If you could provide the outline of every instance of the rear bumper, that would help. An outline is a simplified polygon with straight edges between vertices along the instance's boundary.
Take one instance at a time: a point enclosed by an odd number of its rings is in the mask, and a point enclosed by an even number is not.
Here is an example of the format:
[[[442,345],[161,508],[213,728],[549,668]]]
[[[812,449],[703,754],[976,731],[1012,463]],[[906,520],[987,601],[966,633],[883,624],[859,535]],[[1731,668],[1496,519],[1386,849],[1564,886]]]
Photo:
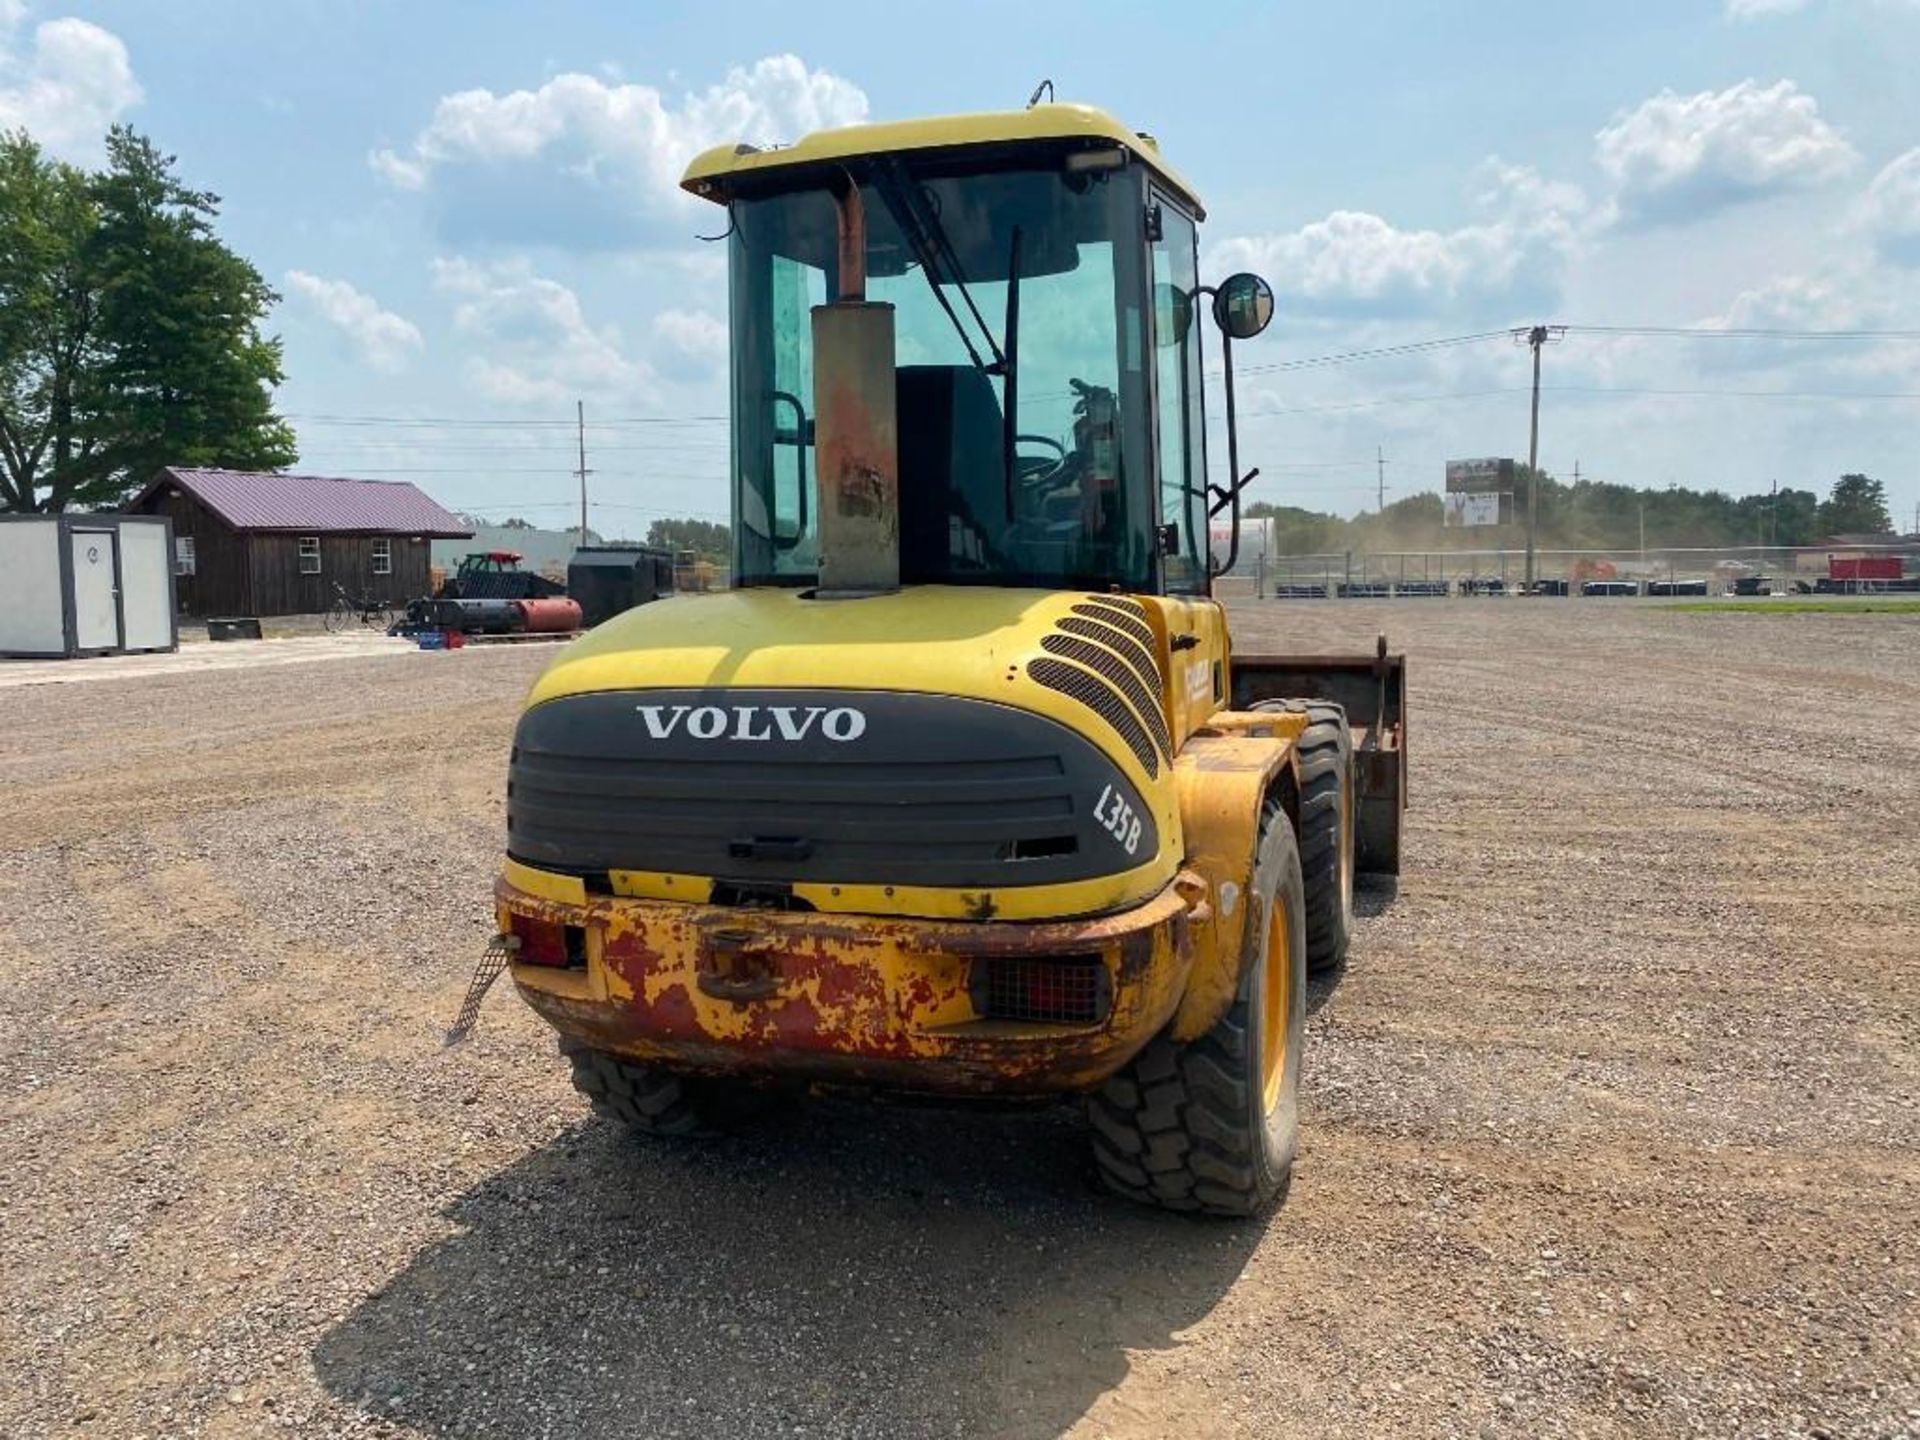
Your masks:
[[[523,999],[559,1032],[563,1048],[591,1047],[688,1070],[961,1094],[1043,1095],[1094,1088],[1128,1061],[1174,1015],[1194,959],[1187,894],[1200,888],[1177,881],[1134,909],[1095,918],[1055,922],[955,922],[755,910],[593,895],[565,900],[523,889],[510,867],[494,886],[498,924],[506,932],[515,914],[583,930],[585,965],[563,970],[515,962],[510,972]],[[981,1019],[971,989],[976,967],[1004,957],[1098,956],[1111,1002],[1099,1023],[1078,1025]]]

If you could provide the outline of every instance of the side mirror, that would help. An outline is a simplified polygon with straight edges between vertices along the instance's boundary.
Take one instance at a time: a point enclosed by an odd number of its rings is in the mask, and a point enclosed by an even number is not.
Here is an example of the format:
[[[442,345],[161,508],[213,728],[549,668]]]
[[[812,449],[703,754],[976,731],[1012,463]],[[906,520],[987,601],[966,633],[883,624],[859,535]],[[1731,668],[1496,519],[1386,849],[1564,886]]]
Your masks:
[[[1216,288],[1212,305],[1215,322],[1228,337],[1235,340],[1247,340],[1260,334],[1270,323],[1274,307],[1273,291],[1264,279],[1249,272],[1239,272],[1228,277]]]

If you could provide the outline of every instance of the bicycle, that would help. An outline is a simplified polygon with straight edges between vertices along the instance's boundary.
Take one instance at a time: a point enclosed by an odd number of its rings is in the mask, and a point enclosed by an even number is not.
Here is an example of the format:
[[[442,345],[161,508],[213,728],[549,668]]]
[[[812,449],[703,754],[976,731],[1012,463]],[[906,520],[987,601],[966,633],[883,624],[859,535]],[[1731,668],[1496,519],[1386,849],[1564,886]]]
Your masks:
[[[394,621],[393,607],[386,600],[363,596],[356,598],[351,595],[336,581],[333,586],[337,596],[323,617],[324,628],[330,633],[337,633],[351,627],[356,621],[362,626],[384,632],[390,628]]]

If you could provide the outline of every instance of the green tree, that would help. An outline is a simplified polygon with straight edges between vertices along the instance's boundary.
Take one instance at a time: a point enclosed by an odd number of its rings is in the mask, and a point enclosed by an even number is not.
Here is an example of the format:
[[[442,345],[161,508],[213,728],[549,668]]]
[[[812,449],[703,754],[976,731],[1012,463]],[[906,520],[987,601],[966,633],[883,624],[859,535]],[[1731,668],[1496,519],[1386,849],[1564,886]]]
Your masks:
[[[293,432],[272,410],[271,390],[282,379],[279,341],[262,335],[260,326],[276,297],[252,265],[226,247],[212,228],[219,198],[186,188],[174,174],[175,161],[126,127],[115,127],[108,135],[105,170],[89,176],[45,157],[24,133],[0,137],[0,329],[0,510],[29,511],[112,506],[169,463],[268,469],[290,465],[296,456]]]
[[[1840,477],[1833,486],[1828,499],[1820,508],[1820,523],[1827,534],[1884,534],[1893,530],[1883,483],[1860,473],[1849,473]]]
[[[43,508],[58,510],[74,499],[97,462],[97,440],[85,420],[100,356],[98,287],[90,268],[89,245],[98,220],[88,177],[73,167],[47,159],[25,133],[0,134],[0,510],[37,510],[36,491],[48,489]]]
[[[1340,547],[1338,542],[1347,522],[1333,516],[1293,506],[1256,502],[1245,507],[1244,516],[1249,519],[1272,519],[1276,553],[1291,554],[1323,553]]]
[[[726,563],[730,554],[730,530],[726,524],[687,518],[683,519],[659,519],[651,522],[646,539],[648,545],[676,551],[693,550],[703,558],[718,564]]]

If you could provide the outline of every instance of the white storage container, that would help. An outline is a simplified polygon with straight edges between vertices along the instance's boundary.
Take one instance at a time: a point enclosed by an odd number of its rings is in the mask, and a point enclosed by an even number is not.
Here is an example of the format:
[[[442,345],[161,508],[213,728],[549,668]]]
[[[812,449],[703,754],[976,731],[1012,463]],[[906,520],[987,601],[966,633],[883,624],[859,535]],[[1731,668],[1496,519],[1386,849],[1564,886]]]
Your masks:
[[[171,523],[165,516],[62,514],[58,515],[0,515],[0,656],[44,658],[176,649],[177,639]]]

